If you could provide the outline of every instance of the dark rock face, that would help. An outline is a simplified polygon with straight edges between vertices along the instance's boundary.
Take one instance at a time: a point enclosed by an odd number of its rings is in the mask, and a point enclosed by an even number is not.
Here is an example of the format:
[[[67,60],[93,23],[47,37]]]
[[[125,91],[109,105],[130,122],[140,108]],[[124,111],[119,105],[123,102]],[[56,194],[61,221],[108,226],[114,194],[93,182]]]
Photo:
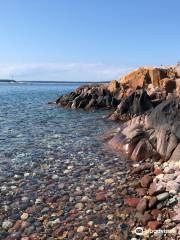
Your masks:
[[[114,98],[111,92],[107,89],[106,85],[101,84],[103,85],[91,86],[84,86],[77,89],[75,91],[60,97],[56,102],[56,104],[57,104],[64,107],[69,107],[73,109],[77,109],[82,108],[88,110],[92,108],[114,108],[118,106],[119,101]]]
[[[123,100],[122,101],[118,106],[117,109],[117,113],[121,115],[126,114],[131,116],[143,114],[146,111],[152,108],[152,104],[149,96],[148,96],[146,91],[142,89],[139,89],[135,91]]]
[[[67,106],[68,104],[69,103],[73,101],[78,95],[77,93],[73,92],[69,93],[71,94],[66,94],[62,96],[56,100],[56,104],[60,104],[62,106]]]
[[[164,87],[166,92],[169,93],[173,93],[173,92],[176,88],[176,81],[169,79],[171,80],[164,81]]]

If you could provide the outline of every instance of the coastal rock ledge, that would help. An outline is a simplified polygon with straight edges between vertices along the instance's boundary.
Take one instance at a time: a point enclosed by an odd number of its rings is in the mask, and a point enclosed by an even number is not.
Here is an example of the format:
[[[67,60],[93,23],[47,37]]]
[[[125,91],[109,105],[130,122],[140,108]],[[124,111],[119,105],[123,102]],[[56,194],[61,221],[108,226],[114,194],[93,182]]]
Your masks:
[[[151,239],[175,239],[180,233],[180,176],[180,80],[179,65],[171,67],[141,67],[124,76],[120,79],[109,82],[111,83],[87,85],[79,87],[75,91],[58,98],[56,102],[58,106],[66,107],[74,109],[83,109],[87,110],[96,109],[108,109],[112,112],[106,118],[109,120],[118,121],[120,124],[118,129],[112,133],[108,139],[107,144],[118,153],[123,155],[132,160],[132,166],[129,175],[131,176],[127,184],[136,185],[135,193],[132,195],[126,193],[124,197],[124,205],[129,207],[135,211],[134,220],[131,231],[133,231],[134,226],[142,226],[146,229],[156,230],[158,228],[167,230],[164,236],[158,236],[151,232]],[[148,240],[149,235],[149,231],[146,231]]]

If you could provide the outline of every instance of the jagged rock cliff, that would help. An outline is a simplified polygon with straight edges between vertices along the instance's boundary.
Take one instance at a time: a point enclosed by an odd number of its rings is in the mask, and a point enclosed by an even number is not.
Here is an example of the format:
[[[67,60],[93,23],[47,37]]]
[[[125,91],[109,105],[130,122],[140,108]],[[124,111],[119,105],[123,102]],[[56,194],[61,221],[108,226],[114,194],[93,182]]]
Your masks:
[[[124,121],[132,120],[122,125],[123,131],[121,132],[111,140],[111,146],[121,151],[125,147],[129,157],[133,159],[137,160],[154,156],[160,156],[166,159],[169,159],[173,151],[178,144],[180,139],[180,130],[179,89],[179,66],[175,67],[161,67],[157,68],[149,67],[142,67],[133,71],[120,79],[121,80],[113,80],[109,83],[103,84],[85,85],[78,88],[75,91],[60,97],[56,102],[57,105],[74,109],[82,108],[86,110],[103,108],[104,109],[110,109],[111,113],[107,117],[109,120]]]
[[[176,67],[164,67],[158,68],[146,67],[142,67],[124,76],[118,80],[113,80],[109,83],[103,84],[85,85],[80,87],[73,92],[60,97],[56,102],[59,106],[68,107],[74,109],[82,108],[88,110],[93,108],[114,109],[114,112],[108,118],[116,120],[127,120],[135,116],[143,113],[152,108],[157,106],[158,104],[167,99],[180,95],[180,79],[177,78],[179,71]]]

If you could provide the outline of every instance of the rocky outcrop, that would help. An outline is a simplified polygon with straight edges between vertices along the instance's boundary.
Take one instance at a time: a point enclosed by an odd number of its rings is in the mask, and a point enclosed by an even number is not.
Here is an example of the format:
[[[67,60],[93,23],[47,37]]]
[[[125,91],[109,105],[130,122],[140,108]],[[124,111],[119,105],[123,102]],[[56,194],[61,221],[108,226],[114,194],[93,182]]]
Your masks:
[[[153,105],[150,98],[147,93],[144,89],[137,89],[137,90],[133,92],[128,96],[123,99],[117,107],[116,111],[110,116],[109,115],[109,119],[111,119],[113,118],[117,120],[122,120],[134,117],[135,116],[140,115],[144,113],[153,107]]]
[[[82,108],[88,110],[88,109],[97,108],[113,108],[117,106],[118,105],[118,101],[117,99],[113,97],[113,92],[116,90],[112,87],[111,86],[108,90],[108,86],[103,84],[99,84],[101,85],[91,85],[83,86],[75,90],[75,91],[60,97],[56,102],[57,105],[74,109],[77,109]]]
[[[175,77],[178,76],[178,72],[177,68],[169,67],[151,68],[153,67],[142,67],[124,76],[118,80],[113,80],[109,83],[103,84],[95,84],[85,85],[78,88],[75,91],[60,97],[56,102],[57,105],[74,109],[83,108],[81,109],[89,110],[94,108],[99,109],[99,108],[106,109],[116,109],[109,117],[110,120],[127,120],[137,115],[143,114],[150,109],[156,106],[166,99],[170,99],[180,94],[180,81]]]
[[[180,78],[180,64],[179,62],[175,68],[175,74],[177,78]]]
[[[143,67],[142,67],[138,69],[133,71],[130,73],[122,77],[119,81],[124,85],[128,85],[128,87],[134,89],[134,90],[138,87],[145,87],[143,86],[147,85],[151,83],[151,81],[148,69]]]
[[[175,76],[174,69],[172,68],[167,68],[163,67],[159,68],[149,67],[141,67],[122,77],[119,81],[123,84],[127,85],[131,88],[135,90],[137,87],[146,88],[147,88],[149,84],[152,84],[153,88],[158,87],[161,85],[161,80],[165,78],[169,78],[173,76],[173,77]]]
[[[113,80],[108,84],[107,88],[110,93],[114,95],[116,95],[116,93],[117,93],[121,90],[120,85],[120,84],[117,80]]]
[[[118,80],[114,80],[107,84],[89,85],[83,86],[70,93],[60,97],[56,102],[57,105],[74,109],[81,108],[87,110],[94,108],[112,109],[112,111],[107,117],[107,119],[121,122],[120,127],[109,132],[105,138],[109,146],[119,154],[124,155],[134,163],[128,173],[129,177],[126,180],[126,186],[130,186],[130,191],[123,190],[120,194],[124,197],[124,208],[131,212],[134,211],[134,215],[136,219],[136,225],[142,224],[147,229],[155,230],[160,227],[163,229],[170,229],[174,231],[174,235],[166,235],[167,239],[174,239],[180,231],[178,229],[180,209],[178,203],[180,184],[180,180],[179,176],[180,170],[180,78],[178,67],[168,67],[152,68],[142,67],[130,73]],[[96,194],[96,201],[100,202],[107,200],[103,192]],[[112,179],[108,179],[107,184],[112,183]],[[152,239],[156,239],[155,235],[151,235]],[[146,239],[150,236],[147,234]]]
[[[97,109],[101,108],[106,109],[113,109],[113,112],[106,117],[110,120],[129,121],[121,125],[121,129],[109,142],[113,148],[124,153],[133,160],[142,160],[151,157],[157,158],[160,157],[165,160],[169,159],[179,143],[180,137],[180,99],[177,92],[177,79],[172,78],[178,73],[172,68],[150,68],[142,67],[123,77],[120,82],[115,80],[106,84],[85,85],[78,88],[75,91],[60,97],[56,102],[57,105],[74,109],[83,109],[88,110],[93,108]],[[156,85],[159,87],[155,89]]]
[[[133,178],[136,186],[136,194],[124,197],[125,204],[132,208],[136,211],[136,215],[137,223],[142,225],[147,229],[155,230],[159,228],[164,229],[169,229],[170,233],[166,235],[166,239],[176,239],[176,237],[180,232],[178,227],[180,223],[180,209],[179,202],[180,180],[179,176],[180,172],[180,137],[179,133],[180,127],[180,98],[178,97],[164,101],[147,113],[134,118],[123,124],[121,126],[118,133],[109,140],[108,144],[119,153],[122,153],[132,160],[137,162],[134,165],[134,169],[131,169],[129,175],[133,176],[130,183],[132,184]],[[151,238],[156,239],[155,235]],[[139,184],[137,183],[137,179],[139,179]],[[136,201],[136,205],[132,204]]]
[[[168,160],[177,146],[180,140],[180,98],[175,98],[161,103],[149,113],[146,116],[145,114],[135,118],[126,123],[121,126],[121,129],[117,135],[109,142],[111,146],[117,150],[120,150],[135,160],[142,160],[153,156],[154,155],[158,156],[158,155],[166,160]]]
[[[148,116],[147,121],[147,128],[153,128],[158,130],[159,129],[163,127],[164,128],[171,133],[176,135],[176,137],[180,139],[180,98],[178,97],[176,98],[170,99],[163,102],[154,109],[153,110]]]
[[[141,224],[145,230],[147,229],[147,238],[158,239],[155,235],[149,237],[148,230],[167,229],[170,231],[165,235],[166,239],[176,239],[176,237],[180,232],[178,227],[180,222],[180,207],[178,203],[180,187],[180,140],[179,136],[180,122],[180,99],[179,97],[163,102],[153,109],[152,109],[150,113],[141,115],[121,125],[118,133],[113,137],[108,142],[111,147],[117,151],[124,154],[135,162],[129,174],[129,181],[127,184],[135,186],[133,195],[129,194],[124,197],[124,204],[131,208],[135,212],[136,224]],[[146,235],[144,230],[144,236]]]
[[[56,104],[64,107],[68,107],[73,109],[77,109],[81,108],[87,110],[94,108],[113,109],[113,112],[106,117],[110,120],[129,121],[121,125],[121,129],[109,142],[111,147],[126,154],[129,157],[134,160],[142,160],[153,157],[156,158],[160,157],[165,160],[168,160],[172,155],[179,143],[180,137],[180,100],[177,89],[178,83],[178,79],[173,78],[178,75],[177,68],[152,68],[142,67],[123,77],[120,82],[115,80],[106,84],[85,85],[78,88],[75,91],[60,97],[56,102]]]

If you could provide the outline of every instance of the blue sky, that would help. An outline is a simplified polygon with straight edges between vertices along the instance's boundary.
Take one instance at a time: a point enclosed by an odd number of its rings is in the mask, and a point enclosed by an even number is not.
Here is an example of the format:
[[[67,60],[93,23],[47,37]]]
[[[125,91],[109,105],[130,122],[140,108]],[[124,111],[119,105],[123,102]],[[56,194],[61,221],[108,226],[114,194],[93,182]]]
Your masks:
[[[99,81],[110,80],[118,77],[134,68],[143,65],[157,65],[164,64],[171,65],[180,60],[180,0],[153,0],[149,1],[143,0],[36,0],[0,0],[0,78],[8,78],[14,75],[17,80],[49,80],[72,81]]]

